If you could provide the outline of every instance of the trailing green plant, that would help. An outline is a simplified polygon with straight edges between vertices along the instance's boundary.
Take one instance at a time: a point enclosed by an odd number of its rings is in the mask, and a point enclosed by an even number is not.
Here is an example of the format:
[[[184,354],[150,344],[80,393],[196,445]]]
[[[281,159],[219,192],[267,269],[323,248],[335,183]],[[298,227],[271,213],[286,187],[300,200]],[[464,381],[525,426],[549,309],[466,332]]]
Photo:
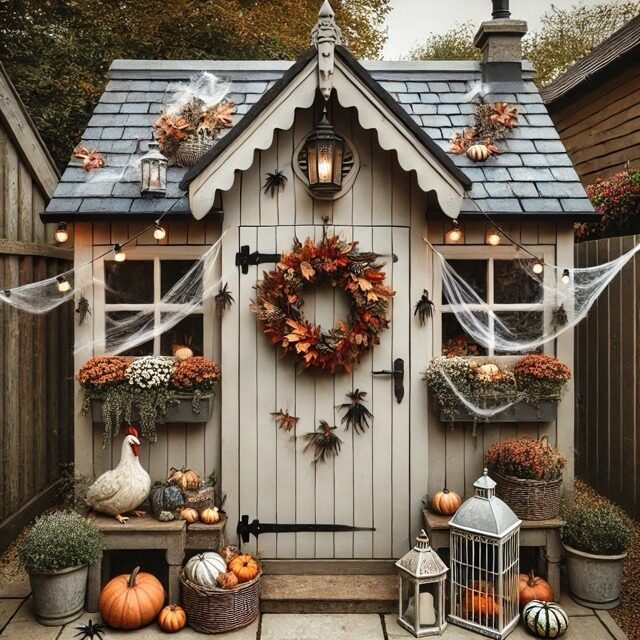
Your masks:
[[[101,557],[104,544],[103,536],[97,527],[79,514],[72,511],[55,511],[55,512],[39,517],[18,548],[19,561],[29,573],[50,573],[77,566],[93,563]]]
[[[521,479],[546,480],[554,480],[560,477],[567,461],[565,457],[552,447],[545,436],[539,440],[528,438],[512,438],[497,442],[490,446],[486,455],[486,463],[490,470]]]
[[[578,550],[596,555],[616,555],[626,552],[630,547],[632,540],[632,531],[626,519],[612,506],[580,506],[571,508],[563,514],[566,523],[562,531],[562,539],[565,544]]]

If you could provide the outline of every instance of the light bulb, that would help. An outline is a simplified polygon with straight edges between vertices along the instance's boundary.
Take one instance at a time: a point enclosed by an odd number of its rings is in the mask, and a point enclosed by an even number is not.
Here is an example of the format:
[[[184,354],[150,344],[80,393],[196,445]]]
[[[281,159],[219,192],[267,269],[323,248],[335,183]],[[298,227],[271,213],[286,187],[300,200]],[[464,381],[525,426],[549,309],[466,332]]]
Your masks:
[[[493,245],[491,246],[496,246],[500,244],[501,240],[499,233],[497,231],[493,231],[492,233],[488,235],[487,240],[488,244]]]
[[[459,226],[458,220],[452,220],[452,228],[447,234],[447,240],[454,243],[459,242],[462,238],[462,231]]]
[[[532,268],[533,273],[538,275],[542,273],[544,268],[542,262],[538,260],[536,260],[533,265]]]
[[[155,230],[154,228],[153,237],[158,241],[162,240],[166,237],[166,233],[165,229],[161,226],[159,222],[155,221],[154,224]]]
[[[114,260],[117,262],[124,262],[126,259],[126,255],[121,249],[121,245],[119,244],[115,244],[114,247],[114,253],[115,251]]]
[[[62,243],[66,242],[69,238],[69,234],[67,228],[67,224],[64,222],[60,222],[55,233],[55,238],[58,243]]]
[[[565,268],[562,273],[561,280],[563,284],[569,284],[571,278],[569,269]]]
[[[63,276],[59,276],[55,279],[57,279],[58,285],[58,289],[60,293],[65,293],[71,290],[71,285],[67,279]]]

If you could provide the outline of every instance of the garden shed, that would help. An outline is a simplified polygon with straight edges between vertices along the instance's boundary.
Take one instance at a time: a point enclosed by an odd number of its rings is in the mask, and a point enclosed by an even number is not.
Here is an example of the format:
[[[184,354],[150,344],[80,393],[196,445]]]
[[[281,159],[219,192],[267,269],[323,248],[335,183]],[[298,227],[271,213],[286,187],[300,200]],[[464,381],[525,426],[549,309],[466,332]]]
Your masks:
[[[212,297],[188,311],[178,324],[127,350],[131,355],[171,354],[171,345],[189,337],[193,352],[215,359],[223,371],[210,419],[205,422],[159,424],[157,442],[143,442],[141,461],[153,480],[164,479],[170,466],[218,474],[231,532],[242,516],[282,527],[250,539],[246,546],[274,560],[346,559],[387,560],[403,555],[422,526],[422,498],[446,486],[471,496],[489,444],[512,435],[546,436],[571,459],[564,479],[569,486],[573,475],[574,403],[571,383],[550,420],[457,424],[453,430],[437,413],[422,376],[432,358],[459,348],[475,352],[443,295],[439,251],[473,285],[490,308],[534,335],[551,322],[549,302],[529,293],[510,277],[512,262],[528,259],[523,247],[549,265],[573,265],[573,223],[594,213],[538,91],[530,63],[521,60],[520,42],[527,24],[506,18],[484,22],[477,38],[483,62],[356,61],[344,44],[329,4],[323,4],[309,51],[296,61],[113,61],[108,85],[83,136],[83,145],[103,155],[106,166],[87,173],[77,161],[69,165],[42,219],[75,224],[75,287],[89,302],[93,314],[75,329],[76,371],[92,356],[113,350],[109,329],[137,313],[146,313],[158,327],[175,306],[165,306],[164,296],[214,244],[221,251],[202,273],[203,290],[226,286],[234,301],[220,314]],[[265,272],[273,271],[284,252],[303,251],[307,237],[316,245],[335,236],[384,263],[385,284],[395,292],[388,304],[388,327],[348,366],[305,367],[304,357],[282,357],[263,333],[265,317],[254,314]],[[204,72],[230,84],[225,100],[234,105],[233,119],[218,140],[191,168],[168,166],[166,193],[143,198],[137,161],[149,148],[153,127],[184,85]],[[483,103],[517,105],[518,123],[499,144],[502,152],[475,159],[450,152],[450,138],[473,124],[480,97]],[[121,441],[117,437],[103,446],[103,426],[93,415],[79,416],[82,398],[76,386],[75,457],[77,472],[96,476],[117,463]],[[340,454],[315,464],[302,436],[323,422],[340,426],[340,406],[354,390],[365,391],[371,428],[340,430]],[[338,326],[349,314],[348,298],[334,287],[304,287],[305,320],[323,327]],[[570,365],[573,361],[573,334],[568,330],[544,349]],[[294,432],[279,428],[274,412],[298,417]],[[413,309],[425,295],[434,305],[423,323]],[[156,241],[153,229],[140,233],[160,217],[165,237]],[[342,169],[322,177],[325,161]],[[507,354],[474,352],[497,359]],[[332,189],[316,188],[323,179]],[[543,277],[557,277],[550,268]]]

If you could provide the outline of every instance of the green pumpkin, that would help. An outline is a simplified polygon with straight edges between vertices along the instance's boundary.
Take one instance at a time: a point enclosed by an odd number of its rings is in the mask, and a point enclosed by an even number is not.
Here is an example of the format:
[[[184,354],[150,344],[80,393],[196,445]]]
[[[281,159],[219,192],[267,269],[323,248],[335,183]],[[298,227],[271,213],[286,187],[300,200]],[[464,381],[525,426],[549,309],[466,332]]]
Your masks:
[[[541,638],[557,638],[563,635],[567,631],[568,625],[568,617],[566,613],[558,604],[551,602],[545,602],[538,600],[533,600],[525,606],[522,612],[522,619],[525,625],[532,633]]]
[[[157,518],[162,511],[173,511],[184,505],[184,495],[178,487],[172,484],[164,484],[158,483],[151,488],[150,499],[152,511]]]

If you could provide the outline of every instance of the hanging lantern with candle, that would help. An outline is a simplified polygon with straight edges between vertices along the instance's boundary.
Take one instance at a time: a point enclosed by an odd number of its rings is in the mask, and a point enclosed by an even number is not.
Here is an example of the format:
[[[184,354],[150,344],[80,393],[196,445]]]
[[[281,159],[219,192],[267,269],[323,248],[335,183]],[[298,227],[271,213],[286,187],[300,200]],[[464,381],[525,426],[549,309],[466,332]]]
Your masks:
[[[447,625],[445,614],[445,582],[448,569],[435,551],[431,548],[427,534],[423,530],[417,538],[415,547],[395,563],[400,574],[399,593],[399,610],[398,621],[400,625],[417,637],[423,637],[442,634]]]
[[[462,504],[450,521],[450,613],[447,620],[455,624],[497,640],[502,640],[517,626],[519,618],[518,586],[519,564],[519,534],[521,522],[509,507],[495,495],[496,484],[484,469],[484,475],[474,483],[475,495]]]
[[[320,195],[329,195],[339,192],[342,187],[342,172],[343,158],[345,146],[344,139],[336,133],[328,119],[325,106],[320,122],[316,126],[315,130],[306,140],[305,144],[307,160],[307,174],[310,190],[314,193]]]
[[[140,160],[141,176],[141,196],[150,198],[157,197],[165,197],[167,188],[167,168],[168,160],[159,150],[159,146],[157,142],[151,140],[148,151]]]

